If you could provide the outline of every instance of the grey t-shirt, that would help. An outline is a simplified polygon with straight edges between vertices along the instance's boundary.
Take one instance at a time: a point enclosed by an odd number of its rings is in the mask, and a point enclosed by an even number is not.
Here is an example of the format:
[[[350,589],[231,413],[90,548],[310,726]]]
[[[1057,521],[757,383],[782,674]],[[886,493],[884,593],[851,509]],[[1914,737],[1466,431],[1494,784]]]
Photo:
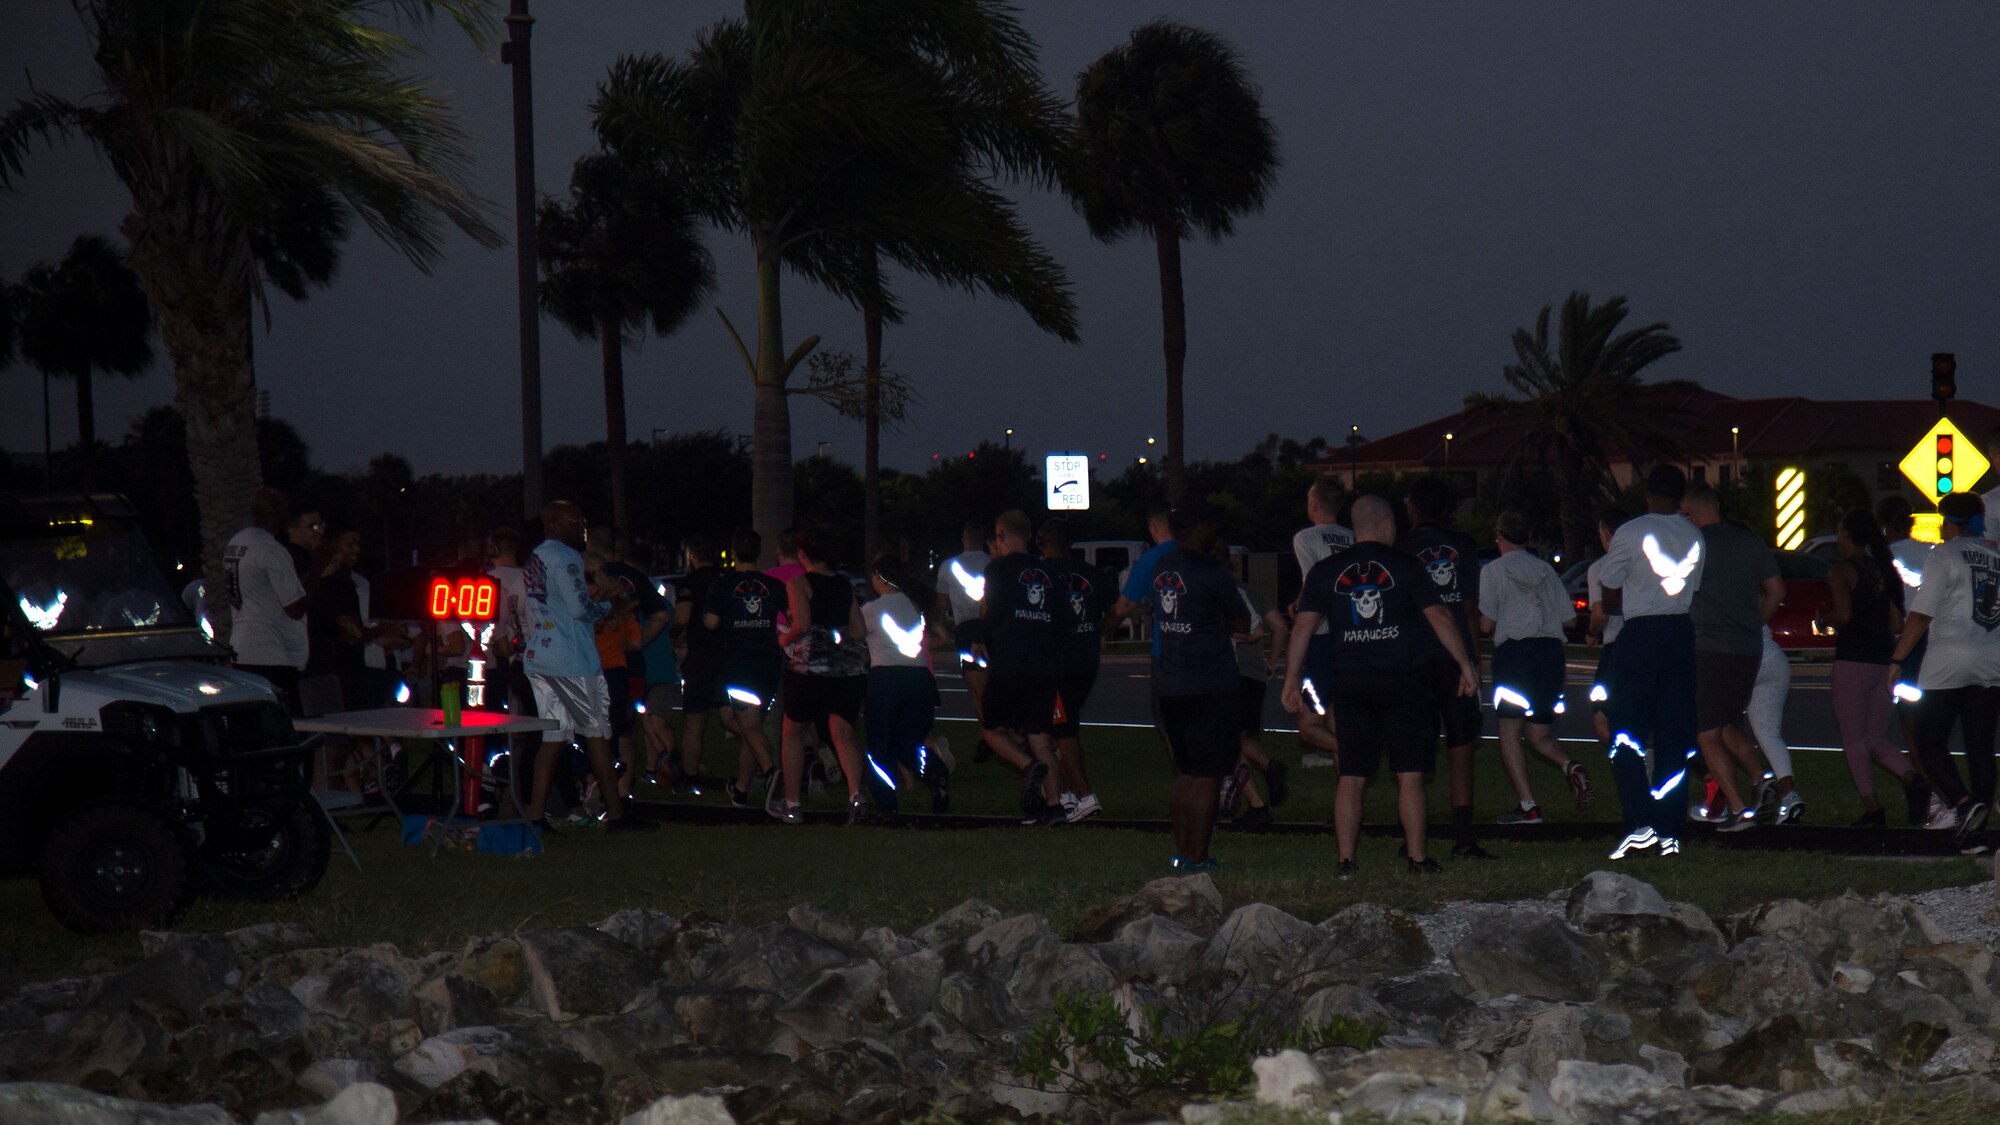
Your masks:
[[[1770,548],[1749,531],[1725,522],[1702,528],[1705,558],[1700,583],[1690,610],[1697,651],[1761,656],[1763,620],[1759,610],[1762,583],[1779,573]]]

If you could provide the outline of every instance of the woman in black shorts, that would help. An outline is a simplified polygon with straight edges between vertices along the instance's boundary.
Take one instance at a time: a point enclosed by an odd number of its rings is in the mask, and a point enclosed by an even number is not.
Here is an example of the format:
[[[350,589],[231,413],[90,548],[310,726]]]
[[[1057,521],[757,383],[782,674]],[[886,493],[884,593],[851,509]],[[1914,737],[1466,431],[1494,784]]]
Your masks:
[[[831,572],[827,542],[815,529],[805,529],[797,537],[798,560],[807,572],[788,581],[789,627],[779,640],[786,653],[781,751],[787,806],[798,806],[802,790],[805,732],[823,722],[831,736],[849,791],[849,824],[868,818],[872,811],[863,783],[864,762],[855,730],[868,687],[868,667],[862,611],[847,580]]]

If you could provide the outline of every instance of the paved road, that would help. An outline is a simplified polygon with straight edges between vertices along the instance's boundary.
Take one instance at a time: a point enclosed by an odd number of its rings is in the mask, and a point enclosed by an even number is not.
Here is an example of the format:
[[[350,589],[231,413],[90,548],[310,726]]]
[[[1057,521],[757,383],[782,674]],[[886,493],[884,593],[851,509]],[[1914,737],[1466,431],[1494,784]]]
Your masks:
[[[1086,724],[1105,724],[1150,726],[1148,663],[1137,657],[1106,657],[1085,715]],[[1792,690],[1787,702],[1784,731],[1787,741],[1796,749],[1823,749],[1837,752],[1839,741],[1831,706],[1826,664],[1795,666]],[[1559,738],[1592,739],[1588,706],[1573,706],[1586,700],[1591,683],[1589,664],[1571,663],[1568,695],[1573,707],[1556,724]],[[973,719],[969,695],[961,678],[948,672],[939,678],[944,700],[940,718]],[[1294,730],[1296,724],[1278,703],[1278,684],[1273,682],[1266,701],[1266,727],[1273,730]],[[1495,726],[1488,708],[1485,733],[1492,735]]]

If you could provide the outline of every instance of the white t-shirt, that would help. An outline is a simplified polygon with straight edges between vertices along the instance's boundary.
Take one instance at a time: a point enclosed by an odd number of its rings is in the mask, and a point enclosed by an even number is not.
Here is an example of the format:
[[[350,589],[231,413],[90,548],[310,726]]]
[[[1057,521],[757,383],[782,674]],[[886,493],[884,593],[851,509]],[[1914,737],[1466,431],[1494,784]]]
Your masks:
[[[523,568],[518,566],[495,565],[488,572],[500,590],[500,605],[495,616],[496,636],[506,639],[518,651],[522,641],[533,629],[527,613],[526,580]]]
[[[1996,529],[2000,529],[2000,488],[1992,488],[1982,495],[1985,513],[1985,525],[1986,533],[1990,537],[1996,534]]]
[[[1600,573],[1603,561],[1601,557],[1589,565],[1586,572],[1587,594],[1588,603],[1592,606],[1600,604],[1603,599],[1603,585]],[[1624,617],[1622,611],[1615,613],[1607,613],[1601,640],[1602,645],[1608,645],[1614,642],[1621,631],[1624,623]]]
[[[861,607],[871,668],[930,667],[928,644],[924,617],[906,593],[896,591],[870,601]]]
[[[1929,554],[1922,585],[1913,596],[1909,610],[1929,616],[1928,645],[1921,667],[1918,686],[1926,690],[2000,684],[2000,578],[2000,554],[1991,542],[1968,535],[1937,545]]]
[[[1551,565],[1525,549],[1506,552],[1485,567],[1480,576],[1480,614],[1495,621],[1494,645],[1518,639],[1563,639],[1563,625],[1574,616],[1574,609],[1563,583]]]
[[[1704,563],[1704,540],[1700,530],[1683,516],[1650,513],[1630,519],[1615,532],[1608,552],[1598,565],[1601,586],[1622,590],[1622,610],[1628,622],[1639,617],[1687,614],[1700,584]]]
[[[1353,547],[1356,539],[1352,530],[1336,523],[1311,525],[1295,533],[1292,544],[1302,583],[1317,563]],[[1323,618],[1315,630],[1315,636],[1325,636],[1331,633],[1331,623]]]
[[[1906,594],[1921,588],[1925,563],[1933,544],[1906,538],[1889,545],[1893,566],[1904,585]]]
[[[307,622],[302,618],[292,618],[284,608],[305,599],[305,592],[287,549],[266,530],[252,527],[238,532],[227,544],[224,560],[232,610],[232,624],[229,642],[241,664],[304,669],[309,649]]]
[[[967,551],[948,560],[938,570],[936,588],[947,593],[954,623],[963,623],[980,617],[983,613],[984,573],[991,558],[985,551]]]

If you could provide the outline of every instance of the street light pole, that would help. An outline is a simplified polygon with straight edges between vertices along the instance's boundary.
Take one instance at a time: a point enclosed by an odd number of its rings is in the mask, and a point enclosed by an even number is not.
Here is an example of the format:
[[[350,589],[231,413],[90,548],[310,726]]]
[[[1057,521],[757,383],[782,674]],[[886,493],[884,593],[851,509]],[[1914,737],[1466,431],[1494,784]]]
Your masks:
[[[512,67],[512,93],[516,220],[517,294],[522,414],[522,473],[524,516],[539,517],[544,497],[537,273],[531,60],[530,39],[533,19],[528,13],[527,0],[513,0],[506,21],[510,37],[502,46],[502,62]]]

